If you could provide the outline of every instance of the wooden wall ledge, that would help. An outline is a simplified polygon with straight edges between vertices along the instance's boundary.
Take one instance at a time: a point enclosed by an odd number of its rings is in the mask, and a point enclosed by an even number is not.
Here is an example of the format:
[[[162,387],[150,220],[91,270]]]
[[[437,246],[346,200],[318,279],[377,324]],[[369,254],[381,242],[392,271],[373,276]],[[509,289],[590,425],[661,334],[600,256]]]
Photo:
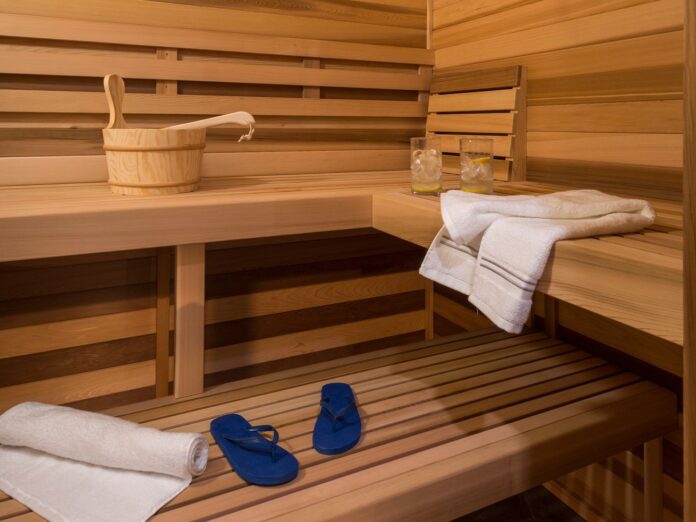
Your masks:
[[[681,346],[683,337],[681,207],[671,202],[653,201],[659,218],[653,228],[642,233],[558,242],[538,287],[540,292],[648,333]],[[435,234],[442,225],[438,198],[415,197],[405,191],[374,195],[373,204],[373,226],[377,229],[425,247],[429,246]],[[496,192],[513,194],[549,192],[560,188],[530,183],[508,183],[496,185]]]

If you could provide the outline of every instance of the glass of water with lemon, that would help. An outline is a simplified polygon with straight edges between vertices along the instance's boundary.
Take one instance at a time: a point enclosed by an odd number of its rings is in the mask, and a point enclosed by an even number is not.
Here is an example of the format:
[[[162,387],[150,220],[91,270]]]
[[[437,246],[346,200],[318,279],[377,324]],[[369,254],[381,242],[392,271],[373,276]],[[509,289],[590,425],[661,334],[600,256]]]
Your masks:
[[[491,194],[493,190],[493,139],[461,137],[460,142],[460,188],[462,191],[486,194]]]
[[[442,189],[442,163],[441,140],[438,136],[421,137],[411,138],[411,189],[414,194],[427,195],[436,195],[440,193]]]

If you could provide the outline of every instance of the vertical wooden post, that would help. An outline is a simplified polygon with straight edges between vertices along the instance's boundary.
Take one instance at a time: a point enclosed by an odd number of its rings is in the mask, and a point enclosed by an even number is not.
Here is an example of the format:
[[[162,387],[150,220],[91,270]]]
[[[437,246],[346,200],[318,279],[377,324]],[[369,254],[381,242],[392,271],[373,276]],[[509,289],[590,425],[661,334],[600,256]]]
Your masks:
[[[192,244],[190,245],[180,245],[176,247],[176,313],[174,397],[183,397],[203,392],[204,372],[204,316],[205,294],[205,244]]]
[[[321,95],[320,87],[312,86],[304,86],[302,94],[304,98],[314,98],[318,99]],[[320,60],[316,59],[303,59],[303,66],[306,68],[320,68]]]
[[[514,119],[513,155],[513,162],[510,177],[510,181],[526,181],[527,127],[527,69],[523,66],[519,66],[519,77],[516,98]]]
[[[427,0],[426,3],[426,48],[431,50],[432,46],[433,17],[434,11],[433,0]]]
[[[169,392],[169,359],[170,293],[171,261],[170,248],[160,248],[157,252],[157,288],[156,311],[156,338],[155,387],[156,397],[166,396]]]
[[[656,438],[644,444],[644,522],[661,522],[663,510],[663,449],[662,438]]]
[[[425,315],[425,339],[430,340],[434,339],[434,285],[433,281],[429,279],[425,279],[425,285],[424,289],[425,293],[425,307],[424,311]]]
[[[692,0],[686,0],[685,21],[685,68],[684,91],[685,122],[684,149],[684,261],[684,329],[685,335],[683,349],[684,445],[684,521],[696,521],[696,327],[693,322],[696,311],[696,82],[696,3]]]
[[[558,302],[554,297],[544,294],[544,328],[546,335],[554,339],[557,335],[558,315]]]
[[[176,80],[156,80],[156,94],[175,95],[178,93],[178,84]],[[157,57],[158,59],[175,61],[178,60],[178,49],[162,48],[156,50]]]

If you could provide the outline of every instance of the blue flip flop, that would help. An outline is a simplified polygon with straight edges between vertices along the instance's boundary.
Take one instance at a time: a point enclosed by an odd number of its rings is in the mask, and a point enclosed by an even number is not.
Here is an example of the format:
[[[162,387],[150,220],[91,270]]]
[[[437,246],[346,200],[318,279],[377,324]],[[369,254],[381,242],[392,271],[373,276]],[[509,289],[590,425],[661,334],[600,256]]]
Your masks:
[[[241,416],[236,414],[229,414],[214,419],[211,423],[211,433],[220,448],[232,467],[240,477],[249,483],[268,486],[282,484],[292,480],[298,475],[299,465],[297,459],[290,453],[278,445],[279,433],[270,425],[251,426],[249,422]],[[274,437],[270,441],[262,436],[259,432],[272,432]]]
[[[332,383],[323,385],[321,395],[321,411],[316,421],[313,433],[313,446],[320,453],[328,455],[334,455],[343,453],[351,449],[359,442],[361,435],[361,421],[353,391],[349,385],[344,383]]]

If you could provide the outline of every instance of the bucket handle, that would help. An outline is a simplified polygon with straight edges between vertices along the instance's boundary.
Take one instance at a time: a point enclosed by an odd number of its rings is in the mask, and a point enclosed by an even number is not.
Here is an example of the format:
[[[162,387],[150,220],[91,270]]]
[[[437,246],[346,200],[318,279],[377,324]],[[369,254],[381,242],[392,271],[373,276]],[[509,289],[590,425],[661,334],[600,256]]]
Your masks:
[[[195,121],[172,126],[164,128],[167,130],[173,130],[196,129],[204,128],[231,123],[249,127],[249,132],[241,136],[239,141],[250,140],[254,132],[255,120],[253,116],[249,113],[244,111],[239,111],[231,113]]]
[[[125,91],[124,80],[118,75],[114,74],[110,74],[104,77],[103,83],[109,108],[110,116],[106,129],[118,129],[128,127],[122,113],[122,108]]]

